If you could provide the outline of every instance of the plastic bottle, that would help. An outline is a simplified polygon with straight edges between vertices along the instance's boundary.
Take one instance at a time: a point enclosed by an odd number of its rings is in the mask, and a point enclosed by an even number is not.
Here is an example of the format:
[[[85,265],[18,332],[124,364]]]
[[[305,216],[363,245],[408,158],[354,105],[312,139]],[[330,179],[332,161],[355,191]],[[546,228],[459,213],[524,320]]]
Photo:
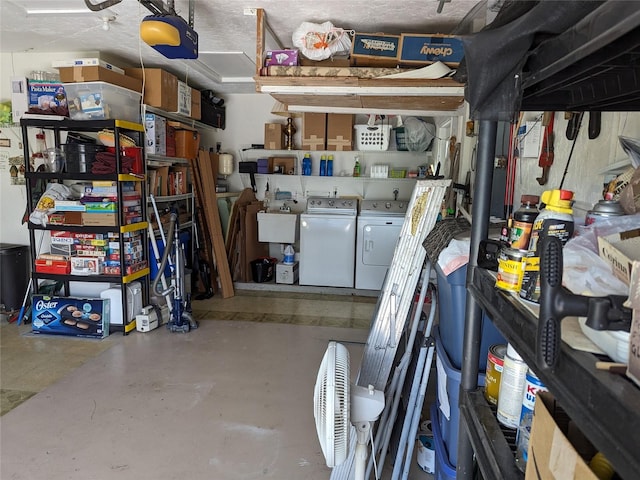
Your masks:
[[[284,252],[283,264],[289,265],[293,265],[295,262],[295,251],[293,246],[289,244],[285,247]]]
[[[359,159],[357,156],[355,159],[355,164],[353,170],[353,177],[359,177],[361,172],[360,169],[361,169]]]
[[[543,192],[540,201],[546,205],[540,212],[534,222],[528,248],[529,252],[526,262],[520,293],[520,297],[533,302],[538,302],[540,294],[539,269],[540,260],[539,255],[540,240],[548,236],[554,236],[560,239],[563,247],[574,233],[574,223],[572,206],[573,192],[566,190],[551,190]]]
[[[326,176],[327,174],[327,159],[325,154],[321,155],[320,166],[320,173],[319,171],[320,176]]]
[[[308,176],[311,175],[311,158],[310,153],[305,153],[302,163],[302,175]]]
[[[514,213],[509,235],[509,243],[512,248],[526,250],[528,249],[533,224],[539,213],[537,206],[540,197],[533,195],[522,195],[520,208]]]
[[[526,377],[526,373],[528,369],[527,365],[512,346],[508,344],[504,360],[503,369],[501,376],[497,409],[497,420],[502,424],[510,428],[518,428],[520,421],[520,416],[522,408],[522,400],[524,392]]]
[[[327,160],[327,164],[326,175],[329,176],[333,176],[333,163],[334,159],[333,155],[329,155]]]

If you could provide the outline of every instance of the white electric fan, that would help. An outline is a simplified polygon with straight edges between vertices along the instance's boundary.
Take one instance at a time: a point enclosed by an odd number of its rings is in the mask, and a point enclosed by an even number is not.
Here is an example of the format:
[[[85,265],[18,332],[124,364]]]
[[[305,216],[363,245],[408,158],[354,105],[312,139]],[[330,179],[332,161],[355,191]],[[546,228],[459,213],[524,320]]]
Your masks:
[[[364,480],[367,455],[367,442],[371,429],[371,424],[377,420],[384,408],[384,393],[376,390],[371,385],[367,388],[350,384],[350,364],[348,350],[341,343],[330,341],[319,369],[314,391],[314,414],[319,441],[328,467],[332,468],[344,462],[348,456],[350,424],[353,424],[357,432],[357,443],[355,455],[355,480]]]

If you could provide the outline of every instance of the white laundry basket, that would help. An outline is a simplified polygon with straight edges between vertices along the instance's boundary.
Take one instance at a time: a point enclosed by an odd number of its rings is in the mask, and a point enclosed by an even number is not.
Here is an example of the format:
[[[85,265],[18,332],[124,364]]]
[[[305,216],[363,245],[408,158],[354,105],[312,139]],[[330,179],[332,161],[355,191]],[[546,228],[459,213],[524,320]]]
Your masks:
[[[356,133],[356,150],[363,151],[385,151],[389,148],[390,133],[392,128],[391,125],[375,125],[371,126],[367,125],[354,125]]]

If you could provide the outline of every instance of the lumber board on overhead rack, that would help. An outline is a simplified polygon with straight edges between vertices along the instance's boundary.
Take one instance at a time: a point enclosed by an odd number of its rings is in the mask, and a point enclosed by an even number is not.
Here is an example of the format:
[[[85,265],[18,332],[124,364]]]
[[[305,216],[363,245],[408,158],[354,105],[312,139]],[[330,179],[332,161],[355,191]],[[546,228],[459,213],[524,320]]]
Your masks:
[[[220,283],[223,298],[229,298],[234,296],[234,289],[227,257],[219,214],[215,190],[216,190],[216,179],[214,175],[211,160],[208,153],[201,149],[198,154],[197,163],[200,177],[202,198],[205,209],[205,214],[217,267]]]

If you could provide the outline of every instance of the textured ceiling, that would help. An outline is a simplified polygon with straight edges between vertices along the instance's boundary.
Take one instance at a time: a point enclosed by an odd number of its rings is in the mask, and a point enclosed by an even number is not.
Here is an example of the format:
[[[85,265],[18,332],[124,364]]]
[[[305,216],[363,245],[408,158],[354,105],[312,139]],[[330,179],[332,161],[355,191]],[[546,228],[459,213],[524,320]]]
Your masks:
[[[256,32],[256,17],[244,14],[246,8],[263,8],[275,39],[268,39],[267,48],[277,48],[277,42],[290,47],[292,32],[304,21],[319,23],[330,20],[335,26],[360,32],[411,33],[451,33],[458,27],[464,27],[459,33],[467,33],[484,25],[487,13],[486,1],[453,0],[443,4],[442,13],[437,13],[439,2],[435,0],[404,0],[400,2],[385,0],[325,0],[321,2],[308,0],[217,0],[195,1],[194,27],[199,36],[199,62],[167,59],[139,40],[139,20],[151,13],[135,0],[125,0],[107,10],[92,13],[86,6],[84,0],[0,0],[0,51],[17,53],[24,52],[100,51],[102,57],[117,65],[130,66],[139,64],[140,54],[146,66],[161,66],[184,78],[188,75],[190,83],[202,89],[211,89],[219,93],[248,93],[256,91],[251,79],[255,70]],[[74,9],[82,12],[62,14],[58,13],[28,14],[27,9]],[[175,9],[183,18],[188,19],[188,0],[175,0]],[[109,30],[103,30],[103,17],[113,17]],[[101,0],[91,0],[95,4]]]

